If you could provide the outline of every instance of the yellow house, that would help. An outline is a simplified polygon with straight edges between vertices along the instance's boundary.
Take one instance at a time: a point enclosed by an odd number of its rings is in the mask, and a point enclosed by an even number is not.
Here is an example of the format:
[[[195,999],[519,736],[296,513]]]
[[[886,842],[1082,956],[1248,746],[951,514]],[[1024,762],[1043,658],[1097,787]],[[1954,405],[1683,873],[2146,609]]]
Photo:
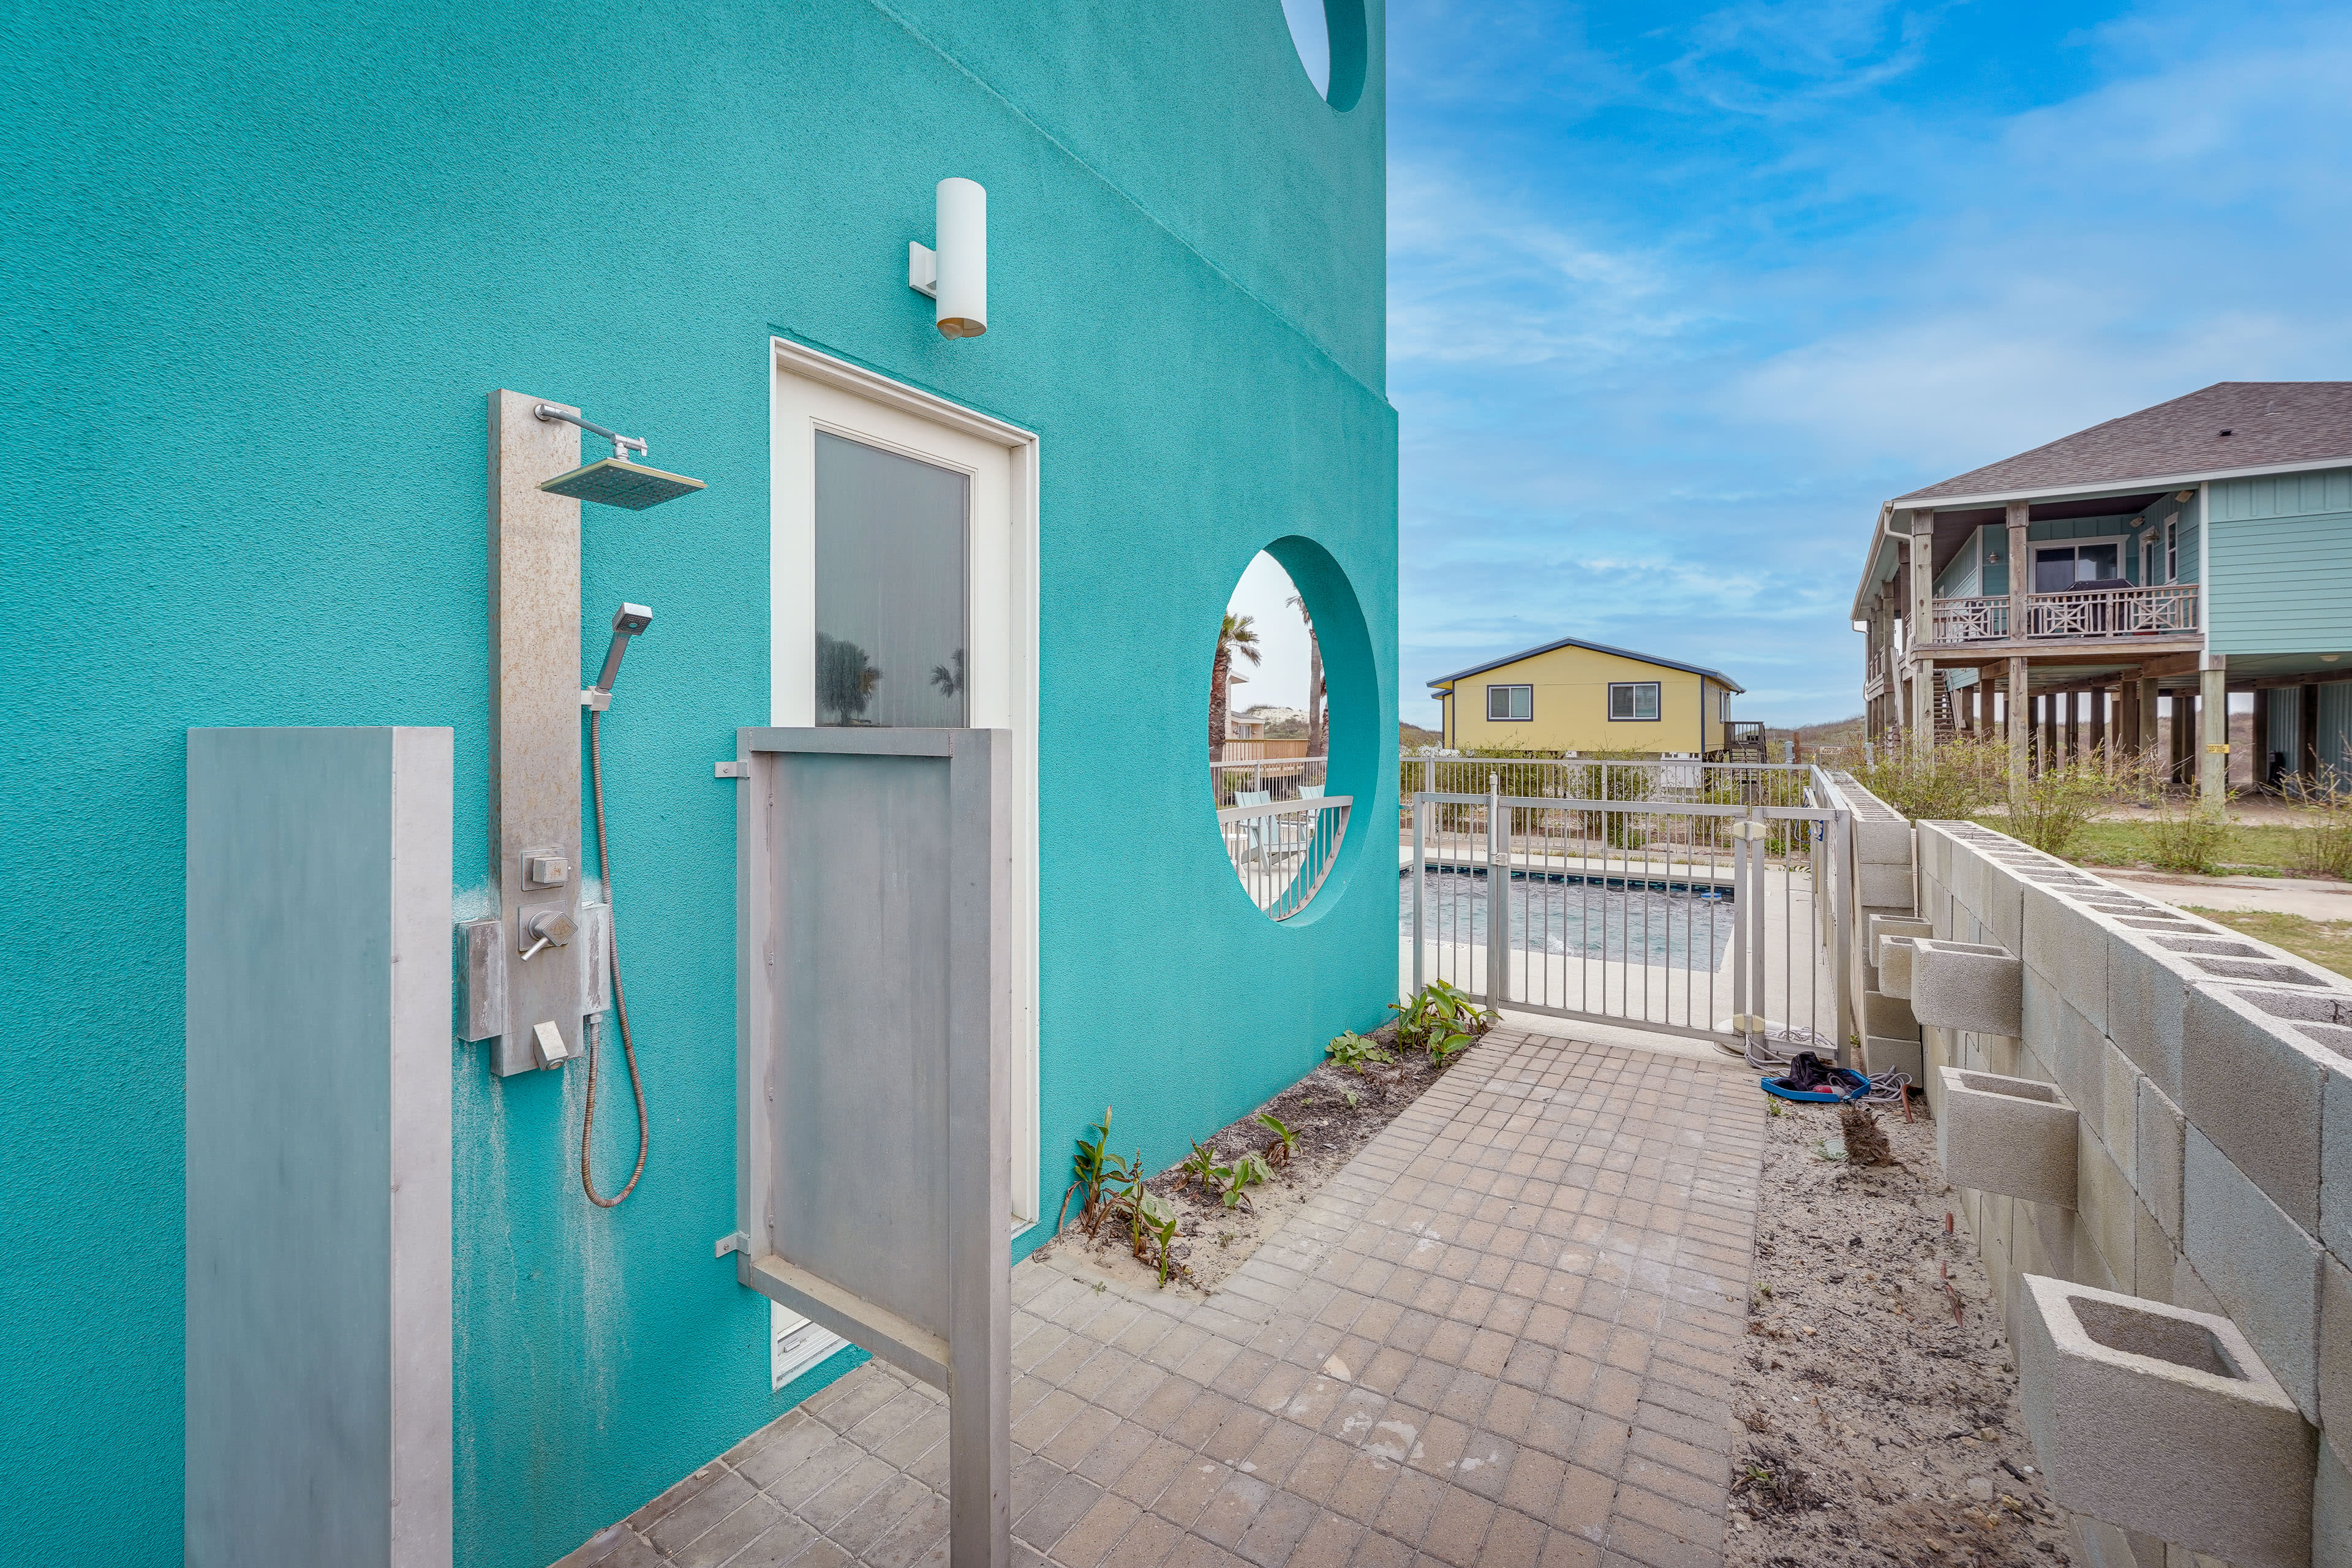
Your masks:
[[[1538,647],[1430,681],[1442,707],[1444,744],[1451,749],[1500,748],[1546,752],[1632,751],[1654,753],[1715,753],[1727,746],[1729,697],[1745,689],[1718,671],[1571,638]]]

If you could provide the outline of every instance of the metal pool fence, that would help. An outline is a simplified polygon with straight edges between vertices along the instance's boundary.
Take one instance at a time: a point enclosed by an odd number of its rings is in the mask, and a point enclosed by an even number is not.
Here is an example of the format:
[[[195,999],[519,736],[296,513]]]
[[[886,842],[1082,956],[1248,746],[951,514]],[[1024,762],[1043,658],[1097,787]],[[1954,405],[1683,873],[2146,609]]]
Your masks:
[[[1675,764],[1567,763],[1569,768],[1629,767],[1622,780],[1594,771],[1580,775],[1607,793],[1507,792],[1507,770],[1531,763],[1416,757],[1406,762],[1484,765],[1486,790],[1414,790],[1406,798],[1410,830],[1399,914],[1414,987],[1443,979],[1492,1005],[1735,1042],[1763,1036],[1843,1053],[1852,1025],[1841,969],[1852,902],[1851,815],[1811,769],[1690,763],[1687,795],[1669,782]],[[1519,777],[1556,785],[1564,775],[1551,771]]]

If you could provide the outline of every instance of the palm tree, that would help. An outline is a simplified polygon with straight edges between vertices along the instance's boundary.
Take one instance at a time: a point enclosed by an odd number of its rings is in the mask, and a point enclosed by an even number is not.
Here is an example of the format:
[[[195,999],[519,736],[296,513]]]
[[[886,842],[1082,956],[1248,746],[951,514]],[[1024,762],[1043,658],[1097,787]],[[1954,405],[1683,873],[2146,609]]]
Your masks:
[[[1212,760],[1222,761],[1228,720],[1229,687],[1234,679],[1233,665],[1236,654],[1255,666],[1262,660],[1252,616],[1234,615],[1229,611],[1223,615],[1213,662],[1209,734]]]
[[[1318,639],[1302,595],[1294,595],[1286,601],[1286,605],[1298,610],[1309,634],[1310,656],[1307,714],[1308,739],[1307,754],[1310,757],[1325,756],[1328,739],[1328,713],[1326,686]]]

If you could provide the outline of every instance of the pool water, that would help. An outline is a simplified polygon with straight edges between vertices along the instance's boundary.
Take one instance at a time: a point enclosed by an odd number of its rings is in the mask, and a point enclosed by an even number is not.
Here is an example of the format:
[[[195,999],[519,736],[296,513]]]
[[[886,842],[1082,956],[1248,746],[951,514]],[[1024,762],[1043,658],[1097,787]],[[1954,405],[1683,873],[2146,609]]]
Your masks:
[[[1508,886],[1515,950],[1704,971],[1716,970],[1731,951],[1736,905],[1727,894],[1612,889],[1538,879],[1513,879]],[[1488,921],[1487,879],[1483,872],[1430,868],[1423,875],[1425,942],[1486,944]],[[1409,870],[1400,877],[1400,931],[1408,941],[1412,933],[1412,879]]]

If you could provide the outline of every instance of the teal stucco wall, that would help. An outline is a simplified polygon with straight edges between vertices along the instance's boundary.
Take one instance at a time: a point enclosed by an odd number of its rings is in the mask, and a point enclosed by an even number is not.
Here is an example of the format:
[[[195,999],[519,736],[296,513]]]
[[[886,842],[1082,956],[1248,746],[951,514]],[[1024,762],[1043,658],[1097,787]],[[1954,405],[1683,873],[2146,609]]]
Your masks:
[[[656,607],[604,733],[614,867],[653,1133],[644,1185],[609,1214],[578,1191],[579,1074],[490,1080],[476,1047],[456,1047],[457,1560],[503,1568],[546,1563],[772,1416],[764,1310],[710,1247],[733,1224],[733,787],[710,776],[739,726],[768,716],[768,336],[795,337],[1041,434],[1042,1186],[1059,1196],[1071,1140],[1110,1102],[1121,1144],[1158,1164],[1306,1070],[1331,1033],[1375,1024],[1395,984],[1395,890],[1383,826],[1394,809],[1396,420],[1383,395],[1383,86],[1377,4],[1361,99],[1340,113],[1308,87],[1275,0],[1045,0],[1014,8],[929,0],[713,0],[660,7],[435,0],[392,14],[243,0],[205,7],[37,4],[6,21],[0,313],[12,513],[0,554],[17,626],[0,819],[15,904],[0,968],[16,1036],[0,1058],[1,1246],[0,1450],[12,1456],[11,1551],[29,1562],[158,1565],[177,1561],[182,1441],[182,781],[189,725],[436,724],[457,731],[460,915],[487,908],[484,395],[499,385],[574,402],[710,489],[645,514],[587,509],[583,578],[591,637],[625,596]],[[1219,611],[1253,552],[1274,541],[1317,606],[1334,690],[1334,789],[1358,793],[1360,831],[1309,913],[1277,928],[1248,904],[1224,862],[1203,782],[1208,670]],[[990,189],[991,333],[950,344],[904,281],[907,241],[930,238],[933,184],[953,173]],[[625,1170],[634,1135],[625,1096],[599,1117],[602,1170]]]

